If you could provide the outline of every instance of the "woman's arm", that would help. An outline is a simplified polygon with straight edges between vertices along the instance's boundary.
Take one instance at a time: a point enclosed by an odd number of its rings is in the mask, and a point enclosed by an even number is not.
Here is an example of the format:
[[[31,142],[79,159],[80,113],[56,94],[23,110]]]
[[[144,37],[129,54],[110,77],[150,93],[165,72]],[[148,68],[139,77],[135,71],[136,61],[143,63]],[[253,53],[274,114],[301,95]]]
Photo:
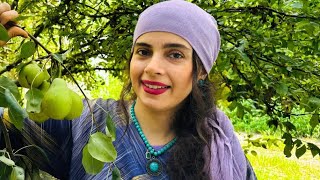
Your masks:
[[[25,155],[33,161],[41,170],[45,171],[59,179],[68,179],[69,175],[70,164],[72,148],[73,145],[72,140],[72,121],[64,121],[52,120],[50,119],[41,124],[38,124],[28,119],[25,119],[24,126],[22,131],[17,130],[14,126],[7,122],[6,122],[12,148],[15,151],[23,147],[34,144],[39,147],[44,151],[46,155],[48,160],[42,155],[38,149],[32,146],[24,149],[27,151],[22,151],[18,153],[20,153]],[[5,149],[5,144],[1,128],[0,131],[0,149]],[[2,117],[3,112],[3,108],[0,108],[0,116]]]

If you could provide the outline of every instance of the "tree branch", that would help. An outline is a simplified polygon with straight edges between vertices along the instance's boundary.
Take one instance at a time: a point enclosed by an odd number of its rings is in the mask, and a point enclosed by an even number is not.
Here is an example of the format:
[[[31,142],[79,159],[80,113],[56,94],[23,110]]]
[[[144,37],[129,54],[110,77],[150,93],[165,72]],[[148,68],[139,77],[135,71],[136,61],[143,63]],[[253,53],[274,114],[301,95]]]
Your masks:
[[[14,162],[15,160],[15,158],[13,153],[11,144],[9,136],[8,131],[4,123],[4,119],[2,118],[0,118],[0,128],[4,136],[4,140],[6,145],[6,149],[8,152],[10,156],[10,157]]]
[[[315,20],[319,21],[320,17],[316,17],[303,15],[299,15],[287,14],[283,12],[278,11],[268,7],[262,6],[259,6],[255,7],[246,7],[234,8],[224,9],[217,12],[249,12],[253,14],[256,14],[258,9],[259,10],[260,10],[272,12],[280,15],[288,17],[297,18],[308,19]]]

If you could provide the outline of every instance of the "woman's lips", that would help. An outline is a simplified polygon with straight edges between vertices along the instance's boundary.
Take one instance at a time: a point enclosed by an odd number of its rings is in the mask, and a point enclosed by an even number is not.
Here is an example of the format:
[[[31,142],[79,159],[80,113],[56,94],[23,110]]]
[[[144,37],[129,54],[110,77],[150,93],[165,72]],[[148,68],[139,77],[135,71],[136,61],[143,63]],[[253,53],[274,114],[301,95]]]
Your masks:
[[[144,80],[143,79],[142,83],[144,91],[150,94],[157,95],[161,94],[168,90],[168,88],[169,88],[171,87],[163,83],[154,81]]]

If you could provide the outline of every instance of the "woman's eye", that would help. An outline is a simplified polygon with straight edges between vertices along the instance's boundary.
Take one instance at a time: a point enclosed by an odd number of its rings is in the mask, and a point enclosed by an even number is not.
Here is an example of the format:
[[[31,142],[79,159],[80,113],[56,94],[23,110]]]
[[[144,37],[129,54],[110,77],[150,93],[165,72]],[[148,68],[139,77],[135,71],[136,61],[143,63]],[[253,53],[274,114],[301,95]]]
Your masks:
[[[150,54],[148,50],[140,49],[141,50],[137,50],[137,54],[138,54],[142,56],[148,56]]]
[[[171,58],[178,59],[183,58],[183,55],[180,53],[172,53],[168,56]]]

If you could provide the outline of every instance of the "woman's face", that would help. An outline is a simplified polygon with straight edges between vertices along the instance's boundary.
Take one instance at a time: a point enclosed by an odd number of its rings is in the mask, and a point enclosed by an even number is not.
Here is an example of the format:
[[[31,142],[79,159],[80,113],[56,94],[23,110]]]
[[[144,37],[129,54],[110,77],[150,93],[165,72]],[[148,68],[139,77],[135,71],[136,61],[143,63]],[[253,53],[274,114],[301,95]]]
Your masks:
[[[188,96],[192,89],[192,69],[193,71],[192,54],[193,50],[190,44],[181,37],[171,33],[165,32],[149,32],[139,37],[135,43],[132,57],[130,65],[130,75],[134,91],[137,96],[137,103],[157,111],[175,111],[178,105]]]

